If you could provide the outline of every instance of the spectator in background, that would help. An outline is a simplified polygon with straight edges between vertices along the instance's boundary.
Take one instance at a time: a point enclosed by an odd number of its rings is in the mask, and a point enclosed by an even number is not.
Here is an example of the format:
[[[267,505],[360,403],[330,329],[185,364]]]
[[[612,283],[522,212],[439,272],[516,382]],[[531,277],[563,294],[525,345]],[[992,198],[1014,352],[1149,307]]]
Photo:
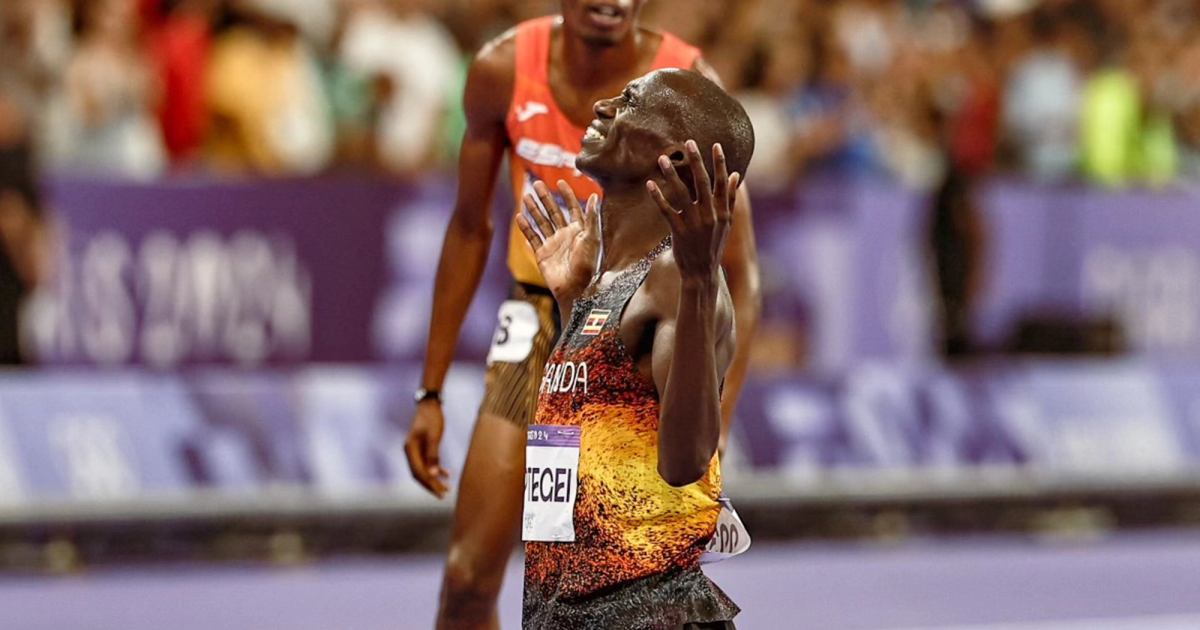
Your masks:
[[[1180,175],[1194,182],[1200,180],[1200,41],[1194,41],[1181,53],[1178,71],[1180,84],[1177,107],[1176,124],[1179,131]]]
[[[846,54],[848,62],[856,75],[872,79],[879,79],[892,68],[901,36],[902,4],[886,0],[844,0],[836,4],[832,18],[832,24],[837,46]]]
[[[1135,148],[1136,164],[1135,176],[1151,186],[1162,186],[1175,178],[1178,170],[1177,142],[1171,114],[1174,86],[1172,80],[1172,58],[1179,44],[1165,38],[1166,33],[1152,24],[1147,24],[1135,32],[1135,44],[1132,51],[1131,70],[1136,81],[1142,108],[1142,112],[1139,142]]]
[[[1159,91],[1160,81],[1167,64],[1166,53],[1154,30],[1139,22],[1131,22],[1137,29],[1124,38],[1119,33],[1111,45],[1105,66],[1089,79],[1083,93],[1081,133],[1084,171],[1093,181],[1112,186],[1138,182],[1161,185],[1173,178],[1178,167],[1174,130]]]
[[[769,128],[776,173],[761,173],[764,187],[785,187],[809,173],[886,175],[916,189],[936,187],[947,160],[973,173],[990,169],[998,134],[1004,140],[1004,163],[1039,181],[1062,181],[1082,171],[1089,179],[1111,185],[1170,182],[1179,171],[1196,172],[1197,139],[1192,127],[1195,74],[1188,71],[1187,53],[1200,39],[1199,0],[739,0],[734,12],[726,0],[655,0],[646,6],[645,21],[678,33],[703,49],[732,92],[742,93],[762,128]],[[382,168],[402,175],[444,167],[452,153],[445,139],[461,132],[459,109],[447,107],[447,96],[462,89],[463,52],[522,19],[554,10],[552,0],[0,0],[0,83],[30,121],[39,153],[55,166],[150,178],[162,170],[164,149],[173,165],[184,167],[211,159],[219,168],[252,173],[298,175],[321,172],[329,166]],[[71,42],[69,5],[75,5],[80,41]],[[157,125],[146,123],[148,113],[157,114]]]
[[[825,28],[812,30],[812,75],[789,105],[799,135],[801,168],[805,173],[834,171],[859,175],[882,173],[882,167],[878,141],[875,131],[876,120],[863,83],[856,82],[853,67],[846,52]]]
[[[932,254],[938,308],[935,314],[940,352],[945,359],[961,358],[978,350],[972,337],[972,320],[982,293],[986,242],[983,218],[977,206],[975,184],[977,178],[966,172],[951,167],[940,184],[934,196],[928,225],[929,247]]]
[[[886,81],[875,82],[869,89],[869,101],[880,162],[891,176],[909,188],[928,190],[937,184],[946,167],[946,155],[941,137],[941,114],[934,99],[934,86],[929,76],[928,60],[918,50],[906,49],[899,55]]]
[[[209,149],[213,166],[219,170],[266,175],[311,175],[323,170],[333,156],[334,132],[319,65],[313,48],[300,31],[302,13],[294,12],[301,5],[284,0],[234,0],[235,25],[218,37],[213,49],[206,85],[211,124]]]
[[[60,0],[4,0],[0,6],[0,89],[5,91],[15,107],[19,108],[34,131],[41,128],[41,117],[46,103],[57,91],[71,53],[71,38],[69,12]]]
[[[1086,81],[1082,98],[1080,135],[1081,139],[1082,165],[1084,172],[1091,180],[1108,185],[1121,185],[1132,179],[1136,171],[1137,147],[1141,139],[1142,105],[1135,76],[1111,56],[1102,68]]]
[[[48,254],[47,239],[38,184],[36,180],[32,147],[27,132],[27,122],[14,100],[0,91],[0,365],[14,365],[26,362],[20,346],[19,322],[22,306],[28,294],[44,278]]]
[[[1177,120],[1180,138],[1179,157],[1180,175],[1192,183],[1200,181],[1200,93],[1193,93],[1190,97],[1186,106],[1182,108]]]
[[[737,95],[756,129],[756,155],[755,192],[775,194],[793,187],[799,178],[803,162],[804,145],[793,120],[790,110],[791,101],[800,95],[806,78],[811,74],[810,65],[811,59],[809,40],[798,33],[791,37],[777,38],[760,42],[755,55],[751,58],[746,78],[747,87]]]
[[[76,171],[140,179],[154,178],[162,173],[165,161],[161,138],[153,113],[156,108],[159,90],[153,71],[146,62],[145,51],[140,47],[136,0],[78,0],[75,6],[75,30],[77,34],[77,47],[67,67],[61,115],[54,120],[52,131],[59,135],[53,160],[61,167]]]
[[[1079,66],[1069,52],[1066,31],[1058,16],[1042,8],[1031,15],[1033,49],[1019,61],[1009,77],[1005,89],[1004,130],[1020,172],[1038,181],[1053,182],[1065,180],[1075,173],[1077,161],[1081,75]]]
[[[959,69],[953,74],[961,86],[961,93],[956,97],[953,110],[947,114],[949,141],[949,160],[953,163],[952,167],[973,175],[980,175],[990,172],[994,165],[997,151],[1002,92],[994,65],[987,52],[991,42],[987,28],[978,28],[972,37],[967,38],[948,54],[958,62]]]
[[[655,0],[646,4],[642,12],[642,21],[656,29],[667,30],[683,40],[695,46],[709,46],[713,43],[714,27],[724,18],[737,19],[727,14],[728,7],[726,0]]]
[[[461,56],[450,33],[426,11],[431,8],[429,0],[355,0],[340,45],[339,56],[344,67],[370,78],[374,89],[373,152],[378,163],[392,174],[407,175],[416,173],[432,165],[449,163],[443,152],[443,131],[460,79]]]
[[[465,51],[475,51],[486,42],[499,35],[519,22],[556,12],[559,8],[558,0],[458,0],[449,2],[436,2],[431,4],[456,34],[461,49]]]
[[[165,148],[173,165],[182,166],[195,163],[200,159],[208,128],[208,114],[205,90],[205,84],[212,42],[213,26],[220,0],[164,0],[160,6],[163,15],[149,35],[149,47],[163,91],[158,116]]]

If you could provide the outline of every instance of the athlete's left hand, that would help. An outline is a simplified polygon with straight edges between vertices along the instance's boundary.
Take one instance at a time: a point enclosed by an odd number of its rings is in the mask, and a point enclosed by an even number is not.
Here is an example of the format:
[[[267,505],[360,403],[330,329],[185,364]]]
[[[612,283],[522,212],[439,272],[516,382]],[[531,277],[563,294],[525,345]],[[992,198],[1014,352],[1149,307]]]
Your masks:
[[[715,183],[710,180],[696,142],[689,139],[686,144],[692,178],[697,192],[696,200],[678,210],[654,181],[647,181],[647,189],[671,227],[673,243],[672,250],[682,280],[686,282],[711,280],[719,270],[723,252],[730,230],[737,188],[740,180],[740,174],[728,175],[725,155],[720,144],[712,145]],[[658,163],[664,177],[667,196],[675,200],[691,200],[692,196],[667,156],[660,156]]]

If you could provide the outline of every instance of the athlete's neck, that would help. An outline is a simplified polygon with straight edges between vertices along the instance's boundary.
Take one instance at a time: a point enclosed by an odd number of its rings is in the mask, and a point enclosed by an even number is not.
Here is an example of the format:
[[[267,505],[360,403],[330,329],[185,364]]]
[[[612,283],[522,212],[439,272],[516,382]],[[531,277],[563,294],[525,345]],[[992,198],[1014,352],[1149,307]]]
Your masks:
[[[600,272],[623,270],[635,264],[671,233],[669,226],[642,183],[634,183],[626,186],[605,186],[601,219],[603,254],[599,267]]]
[[[640,28],[635,25],[631,28],[629,35],[618,43],[605,45],[591,43],[570,31],[568,26],[564,23],[558,43],[568,79],[572,84],[583,87],[600,86],[612,81],[616,77],[623,76],[629,73],[629,69],[638,67],[642,34]]]

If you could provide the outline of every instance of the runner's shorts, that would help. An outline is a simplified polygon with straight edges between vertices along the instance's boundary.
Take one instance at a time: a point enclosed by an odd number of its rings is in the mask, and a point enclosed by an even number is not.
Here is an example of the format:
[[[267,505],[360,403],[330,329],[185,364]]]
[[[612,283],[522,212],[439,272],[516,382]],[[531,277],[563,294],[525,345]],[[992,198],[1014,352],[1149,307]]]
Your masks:
[[[560,319],[556,302],[547,288],[516,282],[510,294],[510,298],[501,305],[498,315],[497,327],[489,354],[484,396],[481,412],[503,417],[523,428],[529,425],[534,418],[539,387],[544,373],[544,366],[560,335]]]

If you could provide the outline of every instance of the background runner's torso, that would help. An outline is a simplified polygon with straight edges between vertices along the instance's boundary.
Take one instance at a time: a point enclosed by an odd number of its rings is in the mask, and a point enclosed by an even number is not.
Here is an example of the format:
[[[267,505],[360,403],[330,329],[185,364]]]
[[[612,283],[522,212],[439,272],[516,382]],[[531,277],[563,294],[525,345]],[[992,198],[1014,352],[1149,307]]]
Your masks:
[[[557,17],[548,16],[519,24],[515,37],[516,59],[516,79],[506,124],[510,145],[511,183],[514,196],[514,217],[510,230],[508,265],[516,281],[545,287],[531,249],[515,223],[516,212],[522,211],[521,199],[539,179],[554,192],[558,180],[567,180],[582,203],[593,193],[600,194],[599,185],[575,170],[575,158],[579,153],[585,128],[577,124],[558,106],[549,81],[552,31]],[[692,69],[699,54],[699,50],[664,32],[650,70],[669,68]]]

